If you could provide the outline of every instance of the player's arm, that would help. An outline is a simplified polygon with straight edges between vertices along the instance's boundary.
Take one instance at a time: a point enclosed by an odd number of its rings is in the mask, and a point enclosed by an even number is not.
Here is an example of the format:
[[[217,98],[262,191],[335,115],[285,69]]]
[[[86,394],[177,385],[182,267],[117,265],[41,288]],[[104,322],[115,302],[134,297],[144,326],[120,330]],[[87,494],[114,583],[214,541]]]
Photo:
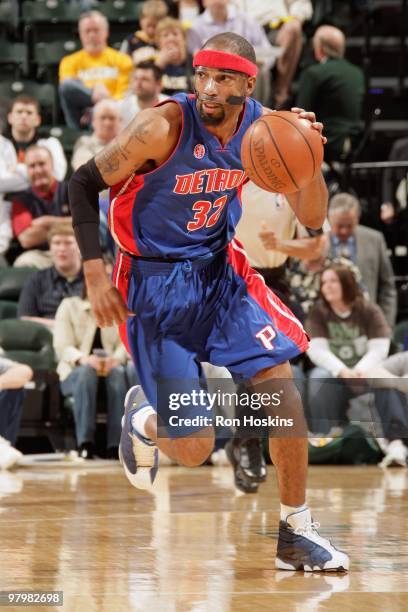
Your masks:
[[[327,215],[328,197],[328,191],[323,177],[321,171],[318,171],[316,178],[304,188],[296,192],[285,195],[290,205],[296,216],[302,225],[313,230],[320,230]],[[301,117],[311,121],[312,127],[320,133],[324,145],[327,141],[326,137],[322,135],[323,129],[323,123],[316,121],[315,114],[296,107],[290,109]],[[271,109],[263,108],[263,115],[273,113]]]
[[[92,159],[82,166],[72,175],[69,185],[69,197],[75,234],[84,263],[84,272],[90,301],[99,326],[110,326],[114,322],[118,324],[123,323],[130,314],[120,295],[108,278],[105,271],[99,239],[99,192],[126,179],[135,171],[143,172],[143,168],[148,163],[160,163],[170,155],[175,144],[175,134],[174,123],[177,127],[177,116],[171,124],[168,115],[175,112],[173,108],[165,111],[160,108],[141,111],[129,126],[113,141]],[[170,103],[167,107],[176,107]]]

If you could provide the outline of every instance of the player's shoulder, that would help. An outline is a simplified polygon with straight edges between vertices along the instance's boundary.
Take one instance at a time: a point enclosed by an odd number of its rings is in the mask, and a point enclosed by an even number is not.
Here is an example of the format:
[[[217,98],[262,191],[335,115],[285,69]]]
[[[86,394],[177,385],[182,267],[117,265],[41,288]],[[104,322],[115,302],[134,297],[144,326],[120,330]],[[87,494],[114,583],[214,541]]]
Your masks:
[[[165,118],[170,121],[173,121],[178,119],[181,121],[182,114],[182,110],[180,105],[177,100],[171,98],[167,98],[151,109],[150,110],[155,112],[155,114],[159,115]]]
[[[142,145],[146,145],[154,149],[160,159],[162,153],[167,156],[168,151],[172,150],[178,140],[182,123],[181,112],[177,104],[171,102],[171,98],[158,106],[140,111],[126,129],[127,135],[133,140]]]

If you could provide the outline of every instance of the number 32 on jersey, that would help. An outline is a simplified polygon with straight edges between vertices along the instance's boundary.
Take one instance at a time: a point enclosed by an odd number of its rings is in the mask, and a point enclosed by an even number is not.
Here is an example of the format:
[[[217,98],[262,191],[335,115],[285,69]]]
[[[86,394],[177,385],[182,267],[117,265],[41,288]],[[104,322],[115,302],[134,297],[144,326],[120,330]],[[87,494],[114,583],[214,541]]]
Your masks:
[[[227,196],[225,195],[218,198],[213,202],[206,200],[200,200],[194,203],[192,209],[195,213],[193,219],[187,225],[188,231],[196,231],[204,227],[209,228],[213,227],[218,221],[227,201]]]

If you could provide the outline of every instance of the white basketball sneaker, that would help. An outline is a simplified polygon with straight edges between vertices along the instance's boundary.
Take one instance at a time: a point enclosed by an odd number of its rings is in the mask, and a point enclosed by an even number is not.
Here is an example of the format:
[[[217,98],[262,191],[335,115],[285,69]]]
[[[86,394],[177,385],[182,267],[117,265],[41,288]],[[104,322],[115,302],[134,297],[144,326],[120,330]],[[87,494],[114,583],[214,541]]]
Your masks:
[[[151,489],[155,479],[158,469],[158,448],[152,441],[145,438],[138,433],[132,426],[132,417],[137,411],[146,406],[148,402],[142,388],[138,385],[130,388],[126,396],[124,405],[125,411],[122,421],[122,430],[119,448],[119,457],[124,469],[126,476],[133,486],[140,489]]]
[[[333,546],[330,541],[320,536],[317,530],[320,525],[312,520],[310,510],[306,509],[289,515],[286,521],[280,521],[279,530],[279,535],[275,565],[277,569],[286,570],[299,570],[307,572],[324,571],[334,571],[343,572],[349,570],[349,559],[347,555]]]

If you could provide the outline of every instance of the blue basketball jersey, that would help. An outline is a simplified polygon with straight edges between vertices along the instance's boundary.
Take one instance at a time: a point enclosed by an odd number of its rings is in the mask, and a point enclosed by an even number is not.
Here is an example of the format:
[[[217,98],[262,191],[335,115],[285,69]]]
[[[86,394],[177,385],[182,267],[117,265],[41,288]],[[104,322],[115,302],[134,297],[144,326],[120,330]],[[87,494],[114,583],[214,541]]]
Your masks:
[[[111,233],[121,249],[129,253],[146,257],[189,259],[208,258],[224,249],[231,240],[241,215],[240,194],[245,177],[240,156],[241,143],[246,130],[262,113],[262,105],[251,98],[246,98],[240,124],[231,139],[223,146],[205,127],[196,108],[196,99],[194,95],[179,94],[164,103],[177,103],[182,113],[182,127],[177,145],[171,156],[157,169],[142,175],[134,174],[125,181],[111,188],[111,197],[109,213],[109,222]]]

